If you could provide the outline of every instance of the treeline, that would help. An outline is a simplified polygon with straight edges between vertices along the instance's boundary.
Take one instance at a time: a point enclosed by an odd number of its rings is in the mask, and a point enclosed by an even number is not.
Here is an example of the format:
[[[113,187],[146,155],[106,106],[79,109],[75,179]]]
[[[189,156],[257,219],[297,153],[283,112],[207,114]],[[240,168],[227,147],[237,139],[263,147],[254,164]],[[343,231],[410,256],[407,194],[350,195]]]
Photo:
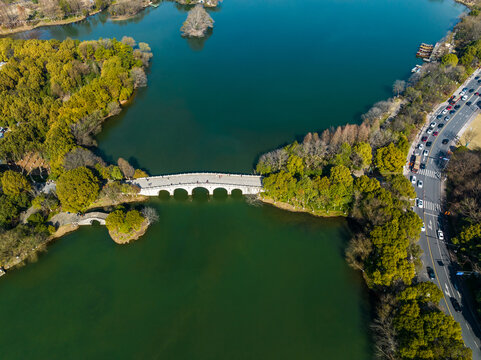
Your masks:
[[[481,150],[471,150],[463,147],[458,149],[453,155],[447,167],[448,183],[448,204],[451,214],[450,218],[452,227],[454,231],[452,242],[456,249],[456,255],[463,269],[469,271],[474,271],[478,273],[477,277],[472,277],[470,283],[474,291],[474,298],[477,304],[477,311],[479,316],[481,316],[481,280],[479,276],[481,272]]]

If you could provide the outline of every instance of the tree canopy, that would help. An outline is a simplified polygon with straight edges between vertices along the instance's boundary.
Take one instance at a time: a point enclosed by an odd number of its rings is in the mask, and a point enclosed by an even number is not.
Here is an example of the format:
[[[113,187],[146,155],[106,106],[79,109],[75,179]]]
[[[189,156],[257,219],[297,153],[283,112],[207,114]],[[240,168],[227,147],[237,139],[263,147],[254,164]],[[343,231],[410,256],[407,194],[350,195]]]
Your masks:
[[[68,211],[78,212],[86,210],[91,203],[96,200],[99,194],[99,180],[93,175],[92,171],[85,167],[79,167],[68,171],[61,175],[57,182],[57,194],[63,208]]]

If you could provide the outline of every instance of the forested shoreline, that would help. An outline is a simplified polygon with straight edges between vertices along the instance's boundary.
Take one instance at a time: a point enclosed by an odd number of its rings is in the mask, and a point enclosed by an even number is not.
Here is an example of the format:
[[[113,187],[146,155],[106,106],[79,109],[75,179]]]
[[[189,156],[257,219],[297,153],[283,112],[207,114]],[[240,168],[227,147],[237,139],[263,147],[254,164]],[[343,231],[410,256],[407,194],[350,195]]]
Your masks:
[[[4,136],[0,139],[1,179],[0,206],[0,265],[9,268],[23,261],[45,247],[47,242],[65,222],[62,218],[63,212],[82,213],[93,207],[110,206],[142,198],[138,196],[139,189],[123,180],[147,176],[143,170],[133,168],[126,160],[120,158],[116,164],[108,164],[94,153],[96,144],[94,137],[101,129],[103,120],[121,112],[121,104],[132,97],[136,89],[147,85],[146,69],[152,56],[148,43],[138,43],[130,37],[124,37],[121,42],[115,39],[104,39],[93,41],[63,40],[15,40],[8,38],[0,39],[0,60],[3,64],[0,70],[0,125],[4,130]],[[122,226],[109,220],[107,227],[123,234],[124,242],[139,229],[139,220],[150,222],[148,218],[138,212],[125,218]]]
[[[296,142],[261,156],[255,170],[264,176],[265,198],[271,201],[289,204],[297,211],[303,211],[320,216],[346,216],[352,219],[358,232],[350,241],[346,250],[346,259],[353,268],[360,270],[368,287],[374,294],[374,316],[371,327],[375,342],[376,356],[383,359],[471,359],[471,350],[465,347],[459,324],[450,316],[445,315],[438,306],[442,293],[432,282],[424,282],[417,274],[422,265],[420,261],[421,250],[417,243],[423,222],[411,209],[415,193],[410,181],[403,176],[402,172],[412,142],[435,106],[445,100],[481,63],[481,18],[479,9],[474,6],[455,28],[451,40],[457,52],[440,54],[439,62],[424,65],[421,72],[412,76],[407,82],[397,80],[393,87],[395,98],[375,104],[363,117],[360,125],[346,125],[316,133],[308,133],[300,144]],[[467,242],[472,232],[470,228],[461,233],[459,242]]]

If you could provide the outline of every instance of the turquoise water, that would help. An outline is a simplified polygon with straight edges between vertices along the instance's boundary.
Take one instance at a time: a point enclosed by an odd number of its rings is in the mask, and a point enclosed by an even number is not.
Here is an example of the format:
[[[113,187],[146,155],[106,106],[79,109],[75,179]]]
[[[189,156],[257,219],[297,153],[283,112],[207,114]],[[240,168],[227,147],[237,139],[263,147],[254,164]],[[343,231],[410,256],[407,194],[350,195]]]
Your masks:
[[[251,206],[238,197],[208,198],[199,194],[195,199],[153,199],[148,203],[159,210],[160,219],[138,243],[118,247],[108,237],[107,231],[99,226],[84,228],[57,241],[38,262],[7,275],[0,280],[0,317],[3,323],[0,339],[3,359],[370,359],[371,353],[368,331],[368,308],[359,276],[345,265],[343,249],[350,236],[344,221],[289,213],[267,206]],[[153,174],[200,170],[251,172],[258,154],[314,131],[341,124],[359,122],[359,117],[371,104],[390,95],[391,84],[397,79],[405,79],[416,62],[414,55],[419,42],[436,42],[456,21],[463,8],[450,1],[396,0],[271,1],[227,0],[212,15],[216,23],[213,33],[204,43],[181,39],[179,29],[187,14],[170,2],[146,11],[133,20],[112,23],[103,14],[69,26],[45,28],[17,35],[21,37],[93,39],[128,35],[150,44],[154,55],[147,88],[141,90],[120,116],[110,119],[98,139],[100,151],[111,161],[123,156]]]

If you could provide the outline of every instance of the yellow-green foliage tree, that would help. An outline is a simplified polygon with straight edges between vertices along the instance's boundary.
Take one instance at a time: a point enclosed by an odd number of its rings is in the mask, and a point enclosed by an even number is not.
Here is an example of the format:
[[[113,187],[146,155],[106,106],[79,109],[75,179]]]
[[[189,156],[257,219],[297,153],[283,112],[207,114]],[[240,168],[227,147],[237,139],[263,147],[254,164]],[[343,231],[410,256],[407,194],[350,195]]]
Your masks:
[[[120,209],[112,212],[107,216],[106,221],[106,225],[109,230],[118,233],[124,234],[128,234],[134,231],[140,230],[141,226],[145,219],[139,211],[135,210],[131,210],[127,212]]]
[[[30,184],[24,175],[14,171],[8,170],[4,172],[4,173],[1,179],[2,189],[5,194],[9,196],[15,196],[20,194],[23,192],[29,191],[31,188]]]
[[[61,175],[57,182],[57,194],[64,210],[76,212],[86,210],[91,203],[97,199],[99,192],[99,181],[89,169],[85,167],[79,167],[68,171]]]
[[[391,142],[389,145],[378,149],[376,153],[376,165],[380,172],[401,172],[402,168],[405,163],[405,157],[402,151],[398,148]]]

